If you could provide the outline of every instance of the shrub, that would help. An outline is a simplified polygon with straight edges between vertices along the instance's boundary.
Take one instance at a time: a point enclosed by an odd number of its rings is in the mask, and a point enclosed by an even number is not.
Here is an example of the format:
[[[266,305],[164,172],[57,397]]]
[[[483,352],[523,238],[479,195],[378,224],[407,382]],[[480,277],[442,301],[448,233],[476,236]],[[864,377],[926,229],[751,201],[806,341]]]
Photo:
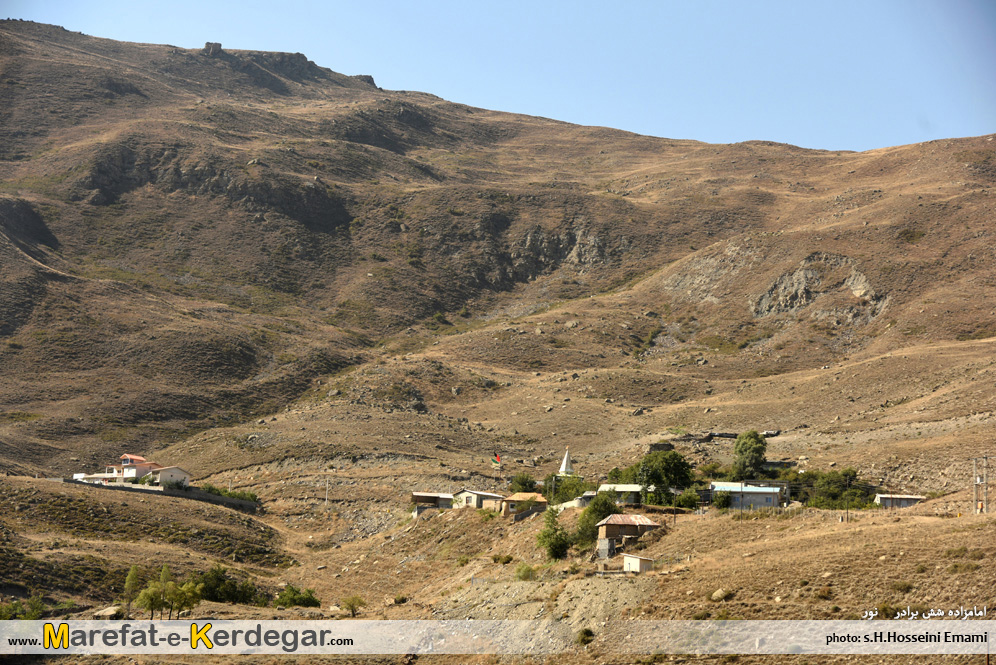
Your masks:
[[[676,506],[688,509],[694,509],[698,507],[699,497],[698,493],[693,488],[689,488],[676,498]]]
[[[457,562],[458,566],[462,567],[467,565],[470,561],[470,557],[466,555],[462,555],[458,558]]]
[[[287,585],[278,595],[274,602],[274,606],[281,607],[291,607],[295,606],[308,607],[320,607],[321,603],[314,595],[313,590],[307,589],[303,592],[292,585]]]
[[[823,586],[814,593],[814,597],[824,600],[830,600],[834,594],[833,589],[829,586]]]
[[[351,617],[355,617],[359,611],[361,607],[364,607],[368,604],[358,594],[341,599],[340,603],[341,607],[350,612]]]
[[[594,639],[595,634],[591,629],[587,628],[582,628],[577,634],[575,638],[575,643],[581,646],[584,646],[591,643]]]
[[[892,584],[892,588],[897,591],[901,593],[905,594],[911,591],[913,587],[913,584],[907,581],[897,581]]]
[[[548,509],[544,516],[544,527],[537,535],[537,543],[545,549],[550,559],[562,559],[567,555],[571,542],[570,536],[558,519],[559,513],[556,509]]]
[[[721,509],[728,509],[732,504],[732,498],[730,492],[721,491],[713,493],[712,502],[715,507]]]
[[[394,599],[394,604],[396,605],[400,605],[405,603],[409,600],[407,596],[403,595],[396,595]]]
[[[269,600],[266,593],[257,588],[251,581],[247,580],[240,582],[228,574],[228,570],[218,563],[206,572],[194,577],[194,581],[199,584],[203,584],[202,599],[215,602],[264,606],[268,604]]]
[[[499,563],[503,565],[510,563],[514,558],[510,555],[496,555],[491,556],[494,563]]]
[[[511,479],[510,490],[512,493],[527,492],[534,492],[536,488],[536,482],[529,474],[522,472],[517,474]]]
[[[529,581],[535,579],[535,571],[533,567],[528,564],[523,562],[516,567],[515,574],[516,579],[522,581]]]
[[[482,520],[486,522],[491,520],[498,516],[498,514],[496,511],[482,508],[477,510],[477,512],[482,518]]]

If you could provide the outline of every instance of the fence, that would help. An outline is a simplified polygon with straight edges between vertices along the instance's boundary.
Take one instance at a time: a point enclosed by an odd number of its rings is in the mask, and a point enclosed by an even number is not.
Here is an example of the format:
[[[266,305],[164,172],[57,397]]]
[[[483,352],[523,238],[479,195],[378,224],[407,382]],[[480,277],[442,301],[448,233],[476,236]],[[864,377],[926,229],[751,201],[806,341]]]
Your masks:
[[[261,509],[260,505],[254,502],[214,494],[192,487],[182,490],[153,487],[123,483],[103,484],[87,483],[79,480],[64,478],[60,479],[49,479],[58,482],[69,483],[86,487],[119,491],[143,493],[147,494],[151,493],[211,503],[223,506],[244,512],[255,513]]]

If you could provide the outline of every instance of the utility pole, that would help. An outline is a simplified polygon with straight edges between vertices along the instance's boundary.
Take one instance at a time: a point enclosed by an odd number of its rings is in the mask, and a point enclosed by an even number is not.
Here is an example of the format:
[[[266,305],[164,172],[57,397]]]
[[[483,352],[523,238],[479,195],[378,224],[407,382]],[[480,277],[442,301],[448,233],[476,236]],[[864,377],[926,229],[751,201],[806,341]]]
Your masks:
[[[984,512],[988,515],[989,513],[989,456],[987,455],[982,458],[982,491]]]
[[[325,498],[325,502],[326,508],[328,505],[329,483],[329,479],[327,476],[326,478]]]
[[[973,495],[972,502],[973,514],[977,514],[979,512],[978,507],[978,483],[977,462],[977,458],[972,458],[973,467],[972,476],[972,485]]]

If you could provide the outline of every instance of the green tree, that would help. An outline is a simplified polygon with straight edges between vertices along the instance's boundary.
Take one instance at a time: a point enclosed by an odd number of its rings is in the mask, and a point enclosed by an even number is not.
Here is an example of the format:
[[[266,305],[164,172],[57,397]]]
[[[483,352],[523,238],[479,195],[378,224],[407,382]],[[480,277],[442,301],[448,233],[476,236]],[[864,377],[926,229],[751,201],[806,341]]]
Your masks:
[[[597,539],[597,523],[612,514],[623,512],[616,503],[615,492],[602,492],[597,494],[590,504],[584,510],[579,518],[574,536],[574,543],[581,548],[591,546]]]
[[[637,473],[637,482],[641,485],[644,502],[659,504],[664,503],[671,495],[669,488],[673,486],[685,487],[691,484],[692,478],[692,467],[683,456],[675,451],[658,451],[647,454],[640,464]],[[648,490],[650,486],[654,487],[653,491]]]
[[[154,615],[157,610],[161,612],[164,601],[164,590],[159,582],[154,580],[149,582],[148,586],[141,591],[136,598],[135,603],[138,607],[150,612],[150,620],[154,619]]]
[[[739,434],[734,445],[733,480],[743,480],[755,478],[761,474],[766,457],[766,441],[763,436],[753,429]]]
[[[189,581],[181,585],[171,581],[167,583],[166,596],[166,601],[169,606],[169,618],[172,618],[173,611],[175,608],[178,618],[183,610],[193,609],[201,600],[204,586],[193,581]]]
[[[580,496],[586,491],[591,490],[596,488],[595,484],[586,482],[581,477],[575,476],[558,476],[555,474],[549,474],[544,480],[544,495],[552,505],[562,503],[573,499]]]
[[[166,593],[169,585],[172,581],[172,576],[168,565],[164,564],[161,569],[159,583],[161,593],[160,608],[160,619],[162,619],[162,614],[167,604]]]
[[[355,617],[361,607],[364,607],[368,604],[359,595],[354,595],[341,599],[340,603],[343,608],[350,612],[351,617]]]
[[[511,481],[510,488],[512,493],[527,492],[534,492],[536,489],[536,481],[531,476],[524,472],[514,475]]]
[[[720,509],[729,508],[732,504],[732,498],[730,492],[723,491],[713,492],[712,502],[715,507]]]
[[[563,559],[567,554],[571,541],[569,534],[558,519],[559,513],[556,509],[548,509],[544,516],[544,526],[537,536],[537,541],[540,546],[546,549],[548,556],[552,559]]]
[[[125,581],[123,596],[126,604],[125,618],[129,618],[131,605],[139,593],[141,588],[140,573],[138,565],[133,565],[130,569]]]
[[[676,498],[676,505],[683,508],[690,509],[694,509],[698,507],[699,499],[699,494],[693,488],[687,488],[683,493]]]

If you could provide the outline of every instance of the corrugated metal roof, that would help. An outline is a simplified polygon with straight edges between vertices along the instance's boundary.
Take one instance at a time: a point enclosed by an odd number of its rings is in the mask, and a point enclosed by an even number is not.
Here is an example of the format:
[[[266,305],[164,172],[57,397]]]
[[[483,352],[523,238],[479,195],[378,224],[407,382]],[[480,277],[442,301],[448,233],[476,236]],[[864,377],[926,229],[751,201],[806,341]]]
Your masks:
[[[769,494],[775,492],[781,493],[781,488],[776,486],[764,486],[750,485],[733,482],[714,482],[710,484],[712,491],[721,491],[739,494],[741,493],[746,494]]]
[[[610,525],[650,526],[661,526],[643,515],[617,514],[613,514],[598,522],[595,526]]]
[[[454,496],[464,493],[468,493],[480,496],[502,499],[504,495],[489,492],[467,489],[462,489],[454,493]]]
[[[634,554],[628,554],[624,553],[623,555],[624,559],[628,557],[630,558],[648,561],[653,561],[654,559],[648,557],[644,557],[638,556]]]
[[[927,497],[920,495],[912,495],[890,494],[876,494],[875,497],[877,499],[881,498],[896,499],[908,499],[925,500]]]
[[[442,493],[420,492],[412,492],[413,498],[429,498],[438,499],[440,498],[453,500],[453,494]]]

